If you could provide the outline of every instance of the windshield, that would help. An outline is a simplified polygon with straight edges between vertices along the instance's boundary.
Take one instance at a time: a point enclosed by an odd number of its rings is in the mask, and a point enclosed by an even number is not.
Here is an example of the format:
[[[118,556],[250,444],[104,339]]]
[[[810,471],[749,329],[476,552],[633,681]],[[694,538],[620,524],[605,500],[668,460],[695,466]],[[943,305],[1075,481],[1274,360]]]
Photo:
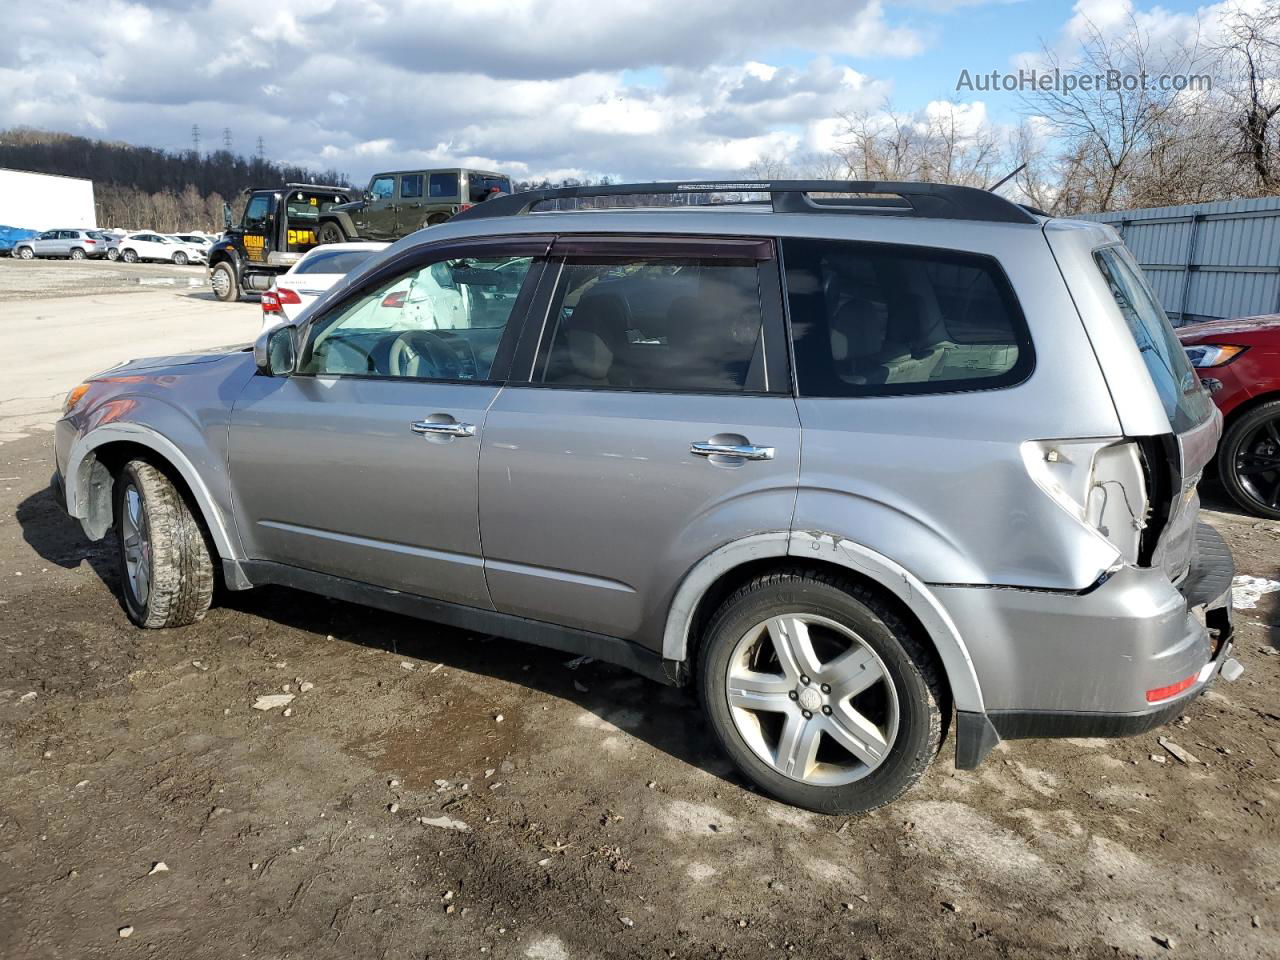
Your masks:
[[[377,250],[341,250],[323,251],[307,256],[291,271],[296,274],[346,274],[365,263]]]
[[[1202,421],[1209,415],[1211,404],[1163,310],[1137,269],[1122,252],[1121,247],[1107,247],[1095,251],[1095,258],[1139,350],[1174,430],[1181,431]]]

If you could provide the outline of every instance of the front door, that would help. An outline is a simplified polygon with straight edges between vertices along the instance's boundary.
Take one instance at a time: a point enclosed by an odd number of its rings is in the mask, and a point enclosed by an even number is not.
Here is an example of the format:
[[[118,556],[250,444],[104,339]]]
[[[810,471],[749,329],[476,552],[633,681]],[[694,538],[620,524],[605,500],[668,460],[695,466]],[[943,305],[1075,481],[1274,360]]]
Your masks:
[[[56,254],[59,243],[58,238],[60,231],[53,230],[43,232],[33,239],[30,244],[33,252],[39,256],[52,256]]]
[[[525,335],[511,380],[489,411],[480,463],[480,509],[488,582],[496,610],[657,645],[669,604],[682,577],[715,548],[753,534],[789,529],[798,483],[800,432],[796,407],[790,391],[776,264],[768,241],[691,241],[604,239],[556,244],[566,255],[547,268],[558,280],[534,314],[546,316],[545,328]],[[527,343],[541,344],[525,365]]]
[[[375,176],[369,187],[369,195],[362,210],[355,220],[363,238],[374,240],[396,240],[397,205],[396,198],[396,176],[389,174]]]
[[[457,603],[491,608],[481,558],[476,490],[478,461],[487,413],[505,378],[521,295],[547,242],[519,242],[443,246],[382,272],[308,324],[296,374],[285,378],[254,376],[236,402],[231,421],[229,461],[237,520],[249,556]]]

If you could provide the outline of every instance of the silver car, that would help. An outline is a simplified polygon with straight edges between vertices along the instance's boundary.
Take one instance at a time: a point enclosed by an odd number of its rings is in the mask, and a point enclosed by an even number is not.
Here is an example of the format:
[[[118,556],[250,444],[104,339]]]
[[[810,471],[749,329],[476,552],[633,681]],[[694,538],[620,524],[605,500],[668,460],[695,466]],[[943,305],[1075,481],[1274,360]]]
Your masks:
[[[1002,738],[1129,735],[1165,723],[1222,674],[1231,680],[1231,556],[1221,537],[1198,521],[1196,484],[1220,434],[1220,421],[1134,261],[1109,226],[1049,218],[989,193],[950,185],[822,182],[576,187],[499,197],[374,256],[289,324],[265,330],[252,350],[132,361],[76,387],[56,428],[56,489],[91,540],[116,530],[126,610],[143,627],[188,625],[208,609],[216,571],[231,591],[275,583],[616,662],[664,684],[695,684],[710,727],[742,773],[772,795],[816,811],[865,812],[893,800],[923,775],[953,724],[957,767],[974,768]],[[539,211],[541,205],[744,192],[766,199],[710,206]]]
[[[45,258],[66,258],[77,260],[106,257],[109,242],[99,231],[79,229],[56,229],[45,231],[30,239],[16,244],[12,254],[22,259]]]

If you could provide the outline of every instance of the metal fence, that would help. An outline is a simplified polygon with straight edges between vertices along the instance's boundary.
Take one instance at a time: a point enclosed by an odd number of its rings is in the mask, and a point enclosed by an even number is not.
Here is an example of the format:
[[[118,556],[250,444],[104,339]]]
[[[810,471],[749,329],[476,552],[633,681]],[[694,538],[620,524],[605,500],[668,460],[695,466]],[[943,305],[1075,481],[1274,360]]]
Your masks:
[[[1280,196],[1083,215],[1079,218],[1104,222],[1116,228],[1144,270],[1174,325],[1212,319],[1275,313],[1280,313]]]

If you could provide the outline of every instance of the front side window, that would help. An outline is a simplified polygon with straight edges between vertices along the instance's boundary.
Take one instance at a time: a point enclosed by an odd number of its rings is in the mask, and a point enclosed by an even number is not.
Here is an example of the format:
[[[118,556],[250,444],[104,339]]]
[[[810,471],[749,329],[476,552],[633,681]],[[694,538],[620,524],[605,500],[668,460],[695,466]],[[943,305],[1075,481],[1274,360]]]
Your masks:
[[[263,229],[270,213],[270,198],[264,195],[258,195],[251,198],[245,210],[243,224],[245,229]]]
[[[402,175],[401,180],[400,196],[404,199],[422,198],[423,194],[423,184],[424,178],[422,174]]]
[[[765,391],[765,352],[758,268],[755,262],[693,259],[683,260],[580,257],[565,261],[553,296],[542,356],[538,357],[535,379],[549,385],[614,389],[701,392]]]
[[[1174,429],[1180,430],[1200,422],[1209,414],[1211,404],[1163,310],[1145,282],[1116,246],[1095,250],[1095,260],[1139,350],[1145,365]]]
[[[441,260],[421,266],[359,294],[317,322],[299,372],[314,375],[348,375],[464,381],[487,381],[511,314],[532,262],[532,257],[461,258]]]
[[[391,198],[394,193],[394,185],[395,179],[391,176],[377,177],[372,182],[369,191],[373,200],[383,200]]]
[[[973,254],[882,244],[789,238],[782,241],[799,394],[817,397],[876,396],[953,392],[1009,386],[1028,376],[1034,362],[1027,326],[1010,285],[994,259]]]
[[[457,172],[432,173],[429,178],[429,193],[431,198],[452,199],[457,198],[459,193],[459,177]]]

